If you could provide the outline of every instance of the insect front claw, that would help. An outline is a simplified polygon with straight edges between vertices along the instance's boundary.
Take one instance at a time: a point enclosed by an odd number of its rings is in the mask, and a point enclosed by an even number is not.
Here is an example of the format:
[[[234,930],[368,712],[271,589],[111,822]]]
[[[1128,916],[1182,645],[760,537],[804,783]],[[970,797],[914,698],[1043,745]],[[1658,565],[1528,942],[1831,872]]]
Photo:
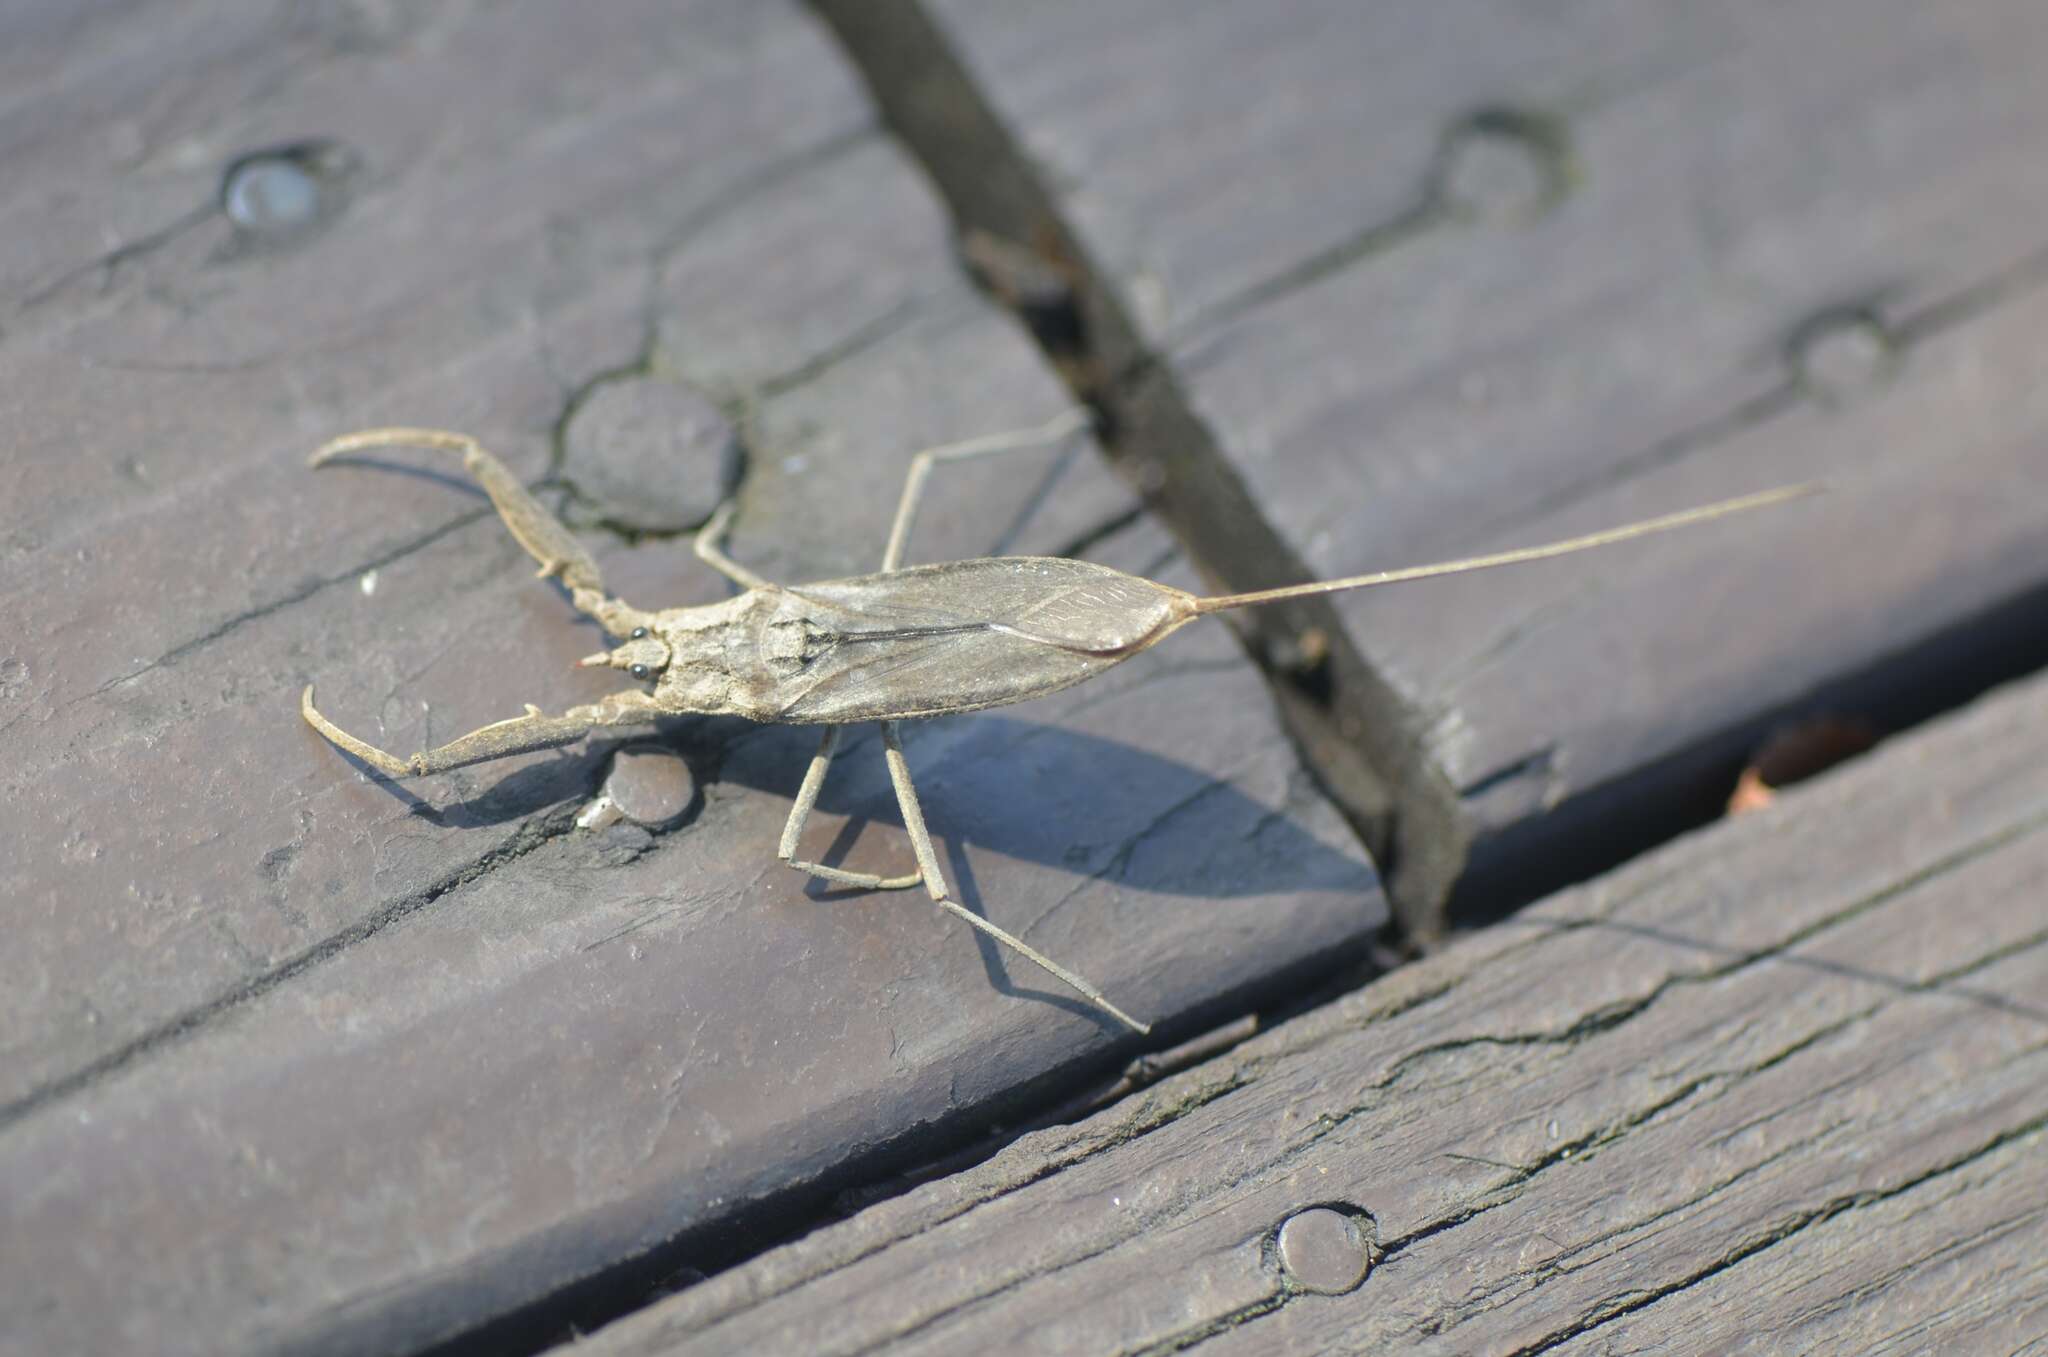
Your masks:
[[[351,735],[336,726],[317,710],[314,704],[314,687],[309,683],[302,692],[301,711],[303,719],[332,744],[359,758],[378,771],[391,778],[404,778],[417,775],[420,771],[414,763],[402,760]]]

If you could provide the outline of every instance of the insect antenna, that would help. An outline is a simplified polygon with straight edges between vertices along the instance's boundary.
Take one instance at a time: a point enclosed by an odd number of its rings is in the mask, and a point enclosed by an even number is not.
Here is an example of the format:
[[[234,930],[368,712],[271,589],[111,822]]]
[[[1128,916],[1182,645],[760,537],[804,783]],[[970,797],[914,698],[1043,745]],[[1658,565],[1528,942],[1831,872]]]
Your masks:
[[[1557,542],[1433,564],[1390,570],[1340,579],[1196,599],[1192,610],[1198,615],[1235,608],[1368,587],[1426,579],[1558,557],[1756,509],[1819,493],[1826,487],[1817,483],[1807,483],[1761,492],[1645,520]]]

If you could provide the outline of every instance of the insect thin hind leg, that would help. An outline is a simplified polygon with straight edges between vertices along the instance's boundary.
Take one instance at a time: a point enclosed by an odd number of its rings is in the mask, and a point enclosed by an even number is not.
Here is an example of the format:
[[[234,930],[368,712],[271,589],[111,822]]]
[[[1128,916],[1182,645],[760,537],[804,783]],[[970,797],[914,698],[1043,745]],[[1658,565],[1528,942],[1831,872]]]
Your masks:
[[[923,880],[935,904],[1033,962],[1137,1033],[1148,1034],[1151,1028],[1118,1008],[1094,985],[1001,928],[975,914],[952,900],[939,866],[902,750],[897,722],[881,722],[886,761]]]
[[[777,855],[786,865],[833,884],[870,889],[903,889],[916,886],[923,879],[921,873],[890,877],[851,872],[796,858],[796,852],[803,827],[815,805],[844,727],[828,726],[797,794],[780,841]]]
[[[1088,426],[1090,415],[1085,409],[1073,408],[1037,428],[997,433],[957,443],[925,449],[913,457],[880,567],[884,573],[899,569],[914,516],[932,467],[939,463],[1028,448],[1054,442]]]

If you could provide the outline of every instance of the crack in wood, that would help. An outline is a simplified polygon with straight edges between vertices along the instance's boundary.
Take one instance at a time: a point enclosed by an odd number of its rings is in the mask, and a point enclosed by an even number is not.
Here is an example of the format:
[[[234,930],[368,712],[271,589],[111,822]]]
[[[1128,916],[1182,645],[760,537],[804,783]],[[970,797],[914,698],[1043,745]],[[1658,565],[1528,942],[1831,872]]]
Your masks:
[[[1135,1350],[1134,1357],[1159,1357],[1187,1350],[1205,1341],[1279,1311],[1300,1295],[1312,1294],[1288,1283],[1283,1279],[1276,1283],[1276,1290],[1267,1296],[1235,1308],[1199,1325],[1170,1335],[1157,1342]]]
[[[524,823],[506,840],[418,891],[388,903],[346,927],[293,954],[285,960],[160,1023],[71,1072],[0,1107],[0,1132],[60,1102],[96,1087],[144,1057],[208,1029],[234,1011],[410,917],[454,891],[575,831],[576,804],[561,805]]]
[[[21,300],[16,309],[20,312],[30,311],[51,300],[74,283],[97,271],[107,281],[121,265],[146,256],[172,243],[187,232],[212,219],[217,211],[217,203],[210,197],[204,205],[190,210],[165,225],[106,251],[91,260],[73,267]]]
[[[269,617],[340,584],[356,582],[368,571],[381,569],[418,552],[457,531],[491,516],[492,511],[485,509],[461,515],[382,554],[336,574],[317,578],[286,594],[233,615],[202,634],[180,643],[138,668],[108,680],[64,704],[60,711],[86,703],[159,669],[170,666],[228,637],[249,623]]]
[[[1890,1200],[1929,1182],[1954,1173],[2012,1143],[2048,1127],[2048,1117],[2040,1117],[1992,1137],[1972,1149],[1889,1187],[1831,1197],[1819,1205],[1796,1213],[1767,1230],[1742,1241],[1705,1266],[1671,1282],[1640,1292],[1625,1301],[1597,1307],[1593,1314],[1511,1351],[1507,1357],[1538,1357],[1570,1341],[1679,1294],[1803,1233],[1840,1215]]]
[[[920,1213],[925,1197],[898,1198],[869,1209],[904,1214],[903,1228],[889,1230],[858,1247],[815,1259],[816,1265],[779,1278],[767,1286],[754,1285],[726,1296],[698,1319],[697,1330],[708,1331],[726,1319],[850,1269],[913,1238],[930,1233],[985,1206],[992,1205],[1209,1105],[1252,1082],[1238,1069],[1188,1096],[1162,1099],[1150,1088],[1120,1106],[1131,1115],[1108,1134],[1064,1126],[1022,1136],[969,1174],[971,1180],[963,1185],[957,1176],[950,1185],[961,1195],[928,1216]],[[1045,1156],[1026,1175],[1009,1179],[1010,1161],[1036,1154]],[[1063,1141],[1067,1146],[1048,1151],[1045,1143]],[[1199,1068],[1192,1075],[1209,1073]]]
[[[911,298],[897,304],[833,342],[795,367],[768,377],[757,384],[756,393],[760,399],[774,399],[820,378],[838,366],[878,346],[910,325],[925,311],[929,303],[921,299]]]

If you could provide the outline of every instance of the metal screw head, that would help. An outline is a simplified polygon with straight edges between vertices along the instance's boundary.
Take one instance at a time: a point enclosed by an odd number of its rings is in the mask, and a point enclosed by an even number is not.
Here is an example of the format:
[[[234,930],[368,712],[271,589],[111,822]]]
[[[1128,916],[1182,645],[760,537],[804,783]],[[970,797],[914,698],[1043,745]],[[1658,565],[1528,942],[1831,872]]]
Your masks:
[[[360,163],[350,148],[331,141],[312,141],[277,147],[243,156],[226,167],[220,192],[220,208],[234,225],[243,249],[278,245],[302,239],[334,216],[344,204]]]
[[[1357,1217],[1326,1207],[1314,1207],[1295,1214],[1282,1225],[1278,1234],[1279,1262],[1290,1279],[1304,1290],[1325,1294],[1341,1294],[1361,1284],[1371,1264],[1371,1245]]]

